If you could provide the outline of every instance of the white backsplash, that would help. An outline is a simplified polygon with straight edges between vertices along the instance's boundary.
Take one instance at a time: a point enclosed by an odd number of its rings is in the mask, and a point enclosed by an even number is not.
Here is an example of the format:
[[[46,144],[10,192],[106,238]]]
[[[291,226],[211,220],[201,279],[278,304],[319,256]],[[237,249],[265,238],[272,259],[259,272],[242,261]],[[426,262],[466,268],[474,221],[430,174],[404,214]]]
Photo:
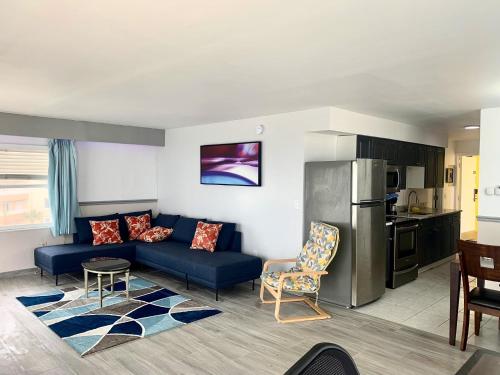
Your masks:
[[[414,190],[417,194],[418,199],[419,203],[419,206],[423,207],[432,208],[433,203],[432,198],[433,193],[433,189],[405,189],[398,192],[399,196],[397,202],[397,206],[407,206],[407,201],[409,193]],[[415,204],[415,199],[416,198],[412,197],[412,204]]]

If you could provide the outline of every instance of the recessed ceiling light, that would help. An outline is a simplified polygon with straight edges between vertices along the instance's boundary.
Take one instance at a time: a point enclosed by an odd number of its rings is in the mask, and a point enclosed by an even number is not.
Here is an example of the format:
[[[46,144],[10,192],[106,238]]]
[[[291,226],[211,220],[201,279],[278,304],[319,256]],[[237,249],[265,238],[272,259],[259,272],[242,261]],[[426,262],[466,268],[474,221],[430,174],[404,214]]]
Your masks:
[[[468,130],[473,130],[478,129],[481,127],[478,125],[468,125],[463,127],[465,128],[463,129]]]

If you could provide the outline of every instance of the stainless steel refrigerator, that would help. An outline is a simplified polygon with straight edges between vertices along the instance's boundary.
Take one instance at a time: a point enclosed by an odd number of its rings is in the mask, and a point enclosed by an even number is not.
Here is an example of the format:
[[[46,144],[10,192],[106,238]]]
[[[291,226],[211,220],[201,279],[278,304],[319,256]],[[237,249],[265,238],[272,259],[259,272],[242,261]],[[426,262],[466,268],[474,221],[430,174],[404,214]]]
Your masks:
[[[347,307],[360,306],[375,300],[385,293],[386,245],[385,222],[386,160],[358,159],[353,161],[306,162],[305,166],[304,213],[304,240],[307,239],[311,221],[321,221],[337,226],[340,231],[340,242],[337,255],[327,270],[329,274],[321,278],[320,299]]]

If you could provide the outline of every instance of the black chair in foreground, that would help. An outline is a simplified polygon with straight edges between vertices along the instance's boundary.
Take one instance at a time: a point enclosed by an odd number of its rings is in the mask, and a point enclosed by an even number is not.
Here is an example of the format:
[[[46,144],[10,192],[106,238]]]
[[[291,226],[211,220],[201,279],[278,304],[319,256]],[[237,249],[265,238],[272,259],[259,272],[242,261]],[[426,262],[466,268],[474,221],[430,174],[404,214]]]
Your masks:
[[[346,350],[336,344],[328,343],[319,343],[312,348],[289,369],[284,375],[359,375],[359,372],[352,358]]]

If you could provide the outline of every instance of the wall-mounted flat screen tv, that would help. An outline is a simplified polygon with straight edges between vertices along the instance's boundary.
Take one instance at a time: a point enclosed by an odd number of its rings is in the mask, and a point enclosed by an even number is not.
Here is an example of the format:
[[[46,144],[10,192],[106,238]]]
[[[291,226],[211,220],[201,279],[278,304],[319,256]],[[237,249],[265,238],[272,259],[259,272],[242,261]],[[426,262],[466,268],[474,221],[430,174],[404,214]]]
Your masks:
[[[246,142],[242,143],[221,144],[213,145],[204,145],[200,147],[201,174],[200,179],[201,184],[220,185],[255,186],[261,186],[261,142]]]

